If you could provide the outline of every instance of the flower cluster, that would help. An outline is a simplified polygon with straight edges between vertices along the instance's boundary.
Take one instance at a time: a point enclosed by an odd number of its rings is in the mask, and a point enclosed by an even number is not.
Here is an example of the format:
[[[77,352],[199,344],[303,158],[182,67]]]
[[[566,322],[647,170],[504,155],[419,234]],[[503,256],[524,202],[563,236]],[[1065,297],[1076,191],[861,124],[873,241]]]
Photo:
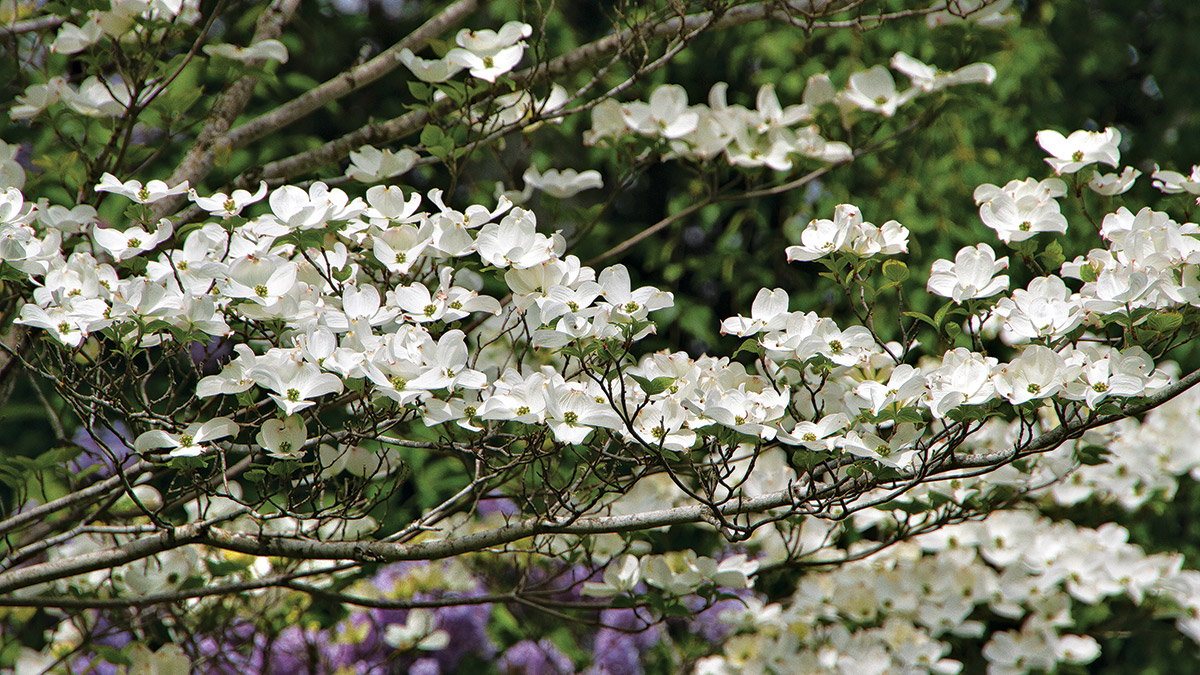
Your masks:
[[[399,57],[402,63],[419,79],[425,82],[445,82],[462,70],[468,69],[472,77],[492,82],[498,77],[510,71],[520,62],[526,46],[522,39],[532,35],[532,27],[528,24],[514,21],[505,24],[499,31],[462,29],[456,36],[457,47],[449,51],[440,59],[428,60],[415,56],[411,50],[406,48],[402,50]]]
[[[718,83],[709,91],[708,104],[689,104],[686,91],[680,85],[662,85],[655,89],[647,102],[618,103],[607,99],[593,110],[592,129],[584,136],[586,142],[594,144],[630,133],[662,140],[669,148],[670,156],[706,160],[722,155],[730,165],[745,167],[768,167],[779,172],[792,169],[794,157],[805,157],[832,164],[851,160],[854,153],[849,144],[825,139],[815,121],[821,106],[834,103],[844,117],[857,110],[893,116],[899,107],[923,95],[951,86],[972,83],[992,83],[996,71],[988,64],[973,64],[952,73],[944,73],[903,53],[897,53],[891,65],[910,78],[914,86],[899,94],[890,71],[880,66],[852,75],[845,90],[836,91],[827,73],[809,77],[801,103],[783,107],[770,83],[759,88],[754,109],[728,104],[726,83]]]

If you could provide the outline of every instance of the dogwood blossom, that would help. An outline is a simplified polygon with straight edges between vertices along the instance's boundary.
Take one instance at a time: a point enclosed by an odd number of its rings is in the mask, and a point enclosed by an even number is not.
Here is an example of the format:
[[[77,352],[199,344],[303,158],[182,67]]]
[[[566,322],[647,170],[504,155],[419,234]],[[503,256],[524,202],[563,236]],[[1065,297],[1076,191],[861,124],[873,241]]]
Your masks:
[[[188,456],[197,456],[207,451],[207,443],[239,433],[239,428],[236,423],[226,417],[217,417],[202,423],[197,422],[189,425],[181,433],[175,434],[160,430],[152,430],[139,435],[133,446],[140,451],[164,448],[170,448],[168,454],[173,457]]]
[[[282,64],[288,62],[289,54],[285,45],[277,39],[263,39],[248,47],[241,47],[229,44],[204,45],[201,51],[212,56],[219,56],[233,60],[249,63],[259,60],[274,60]]]
[[[259,188],[253,193],[243,189],[234,190],[230,196],[223,193],[216,193],[208,197],[200,197],[195,189],[188,190],[189,199],[203,209],[214,215],[218,215],[224,218],[236,216],[247,206],[262,200],[266,196],[268,188],[266,181],[260,181]]]
[[[1078,130],[1065,137],[1059,132],[1052,130],[1042,130],[1037,133],[1037,143],[1052,156],[1045,160],[1058,175],[1074,173],[1085,166],[1098,162],[1114,167],[1119,165],[1121,132],[1111,126],[1101,132],[1092,132],[1084,130]]]
[[[367,145],[349,153],[350,163],[344,175],[359,182],[370,183],[376,182],[406,173],[414,166],[420,156],[410,148],[403,148],[397,152],[386,149],[380,149]]]
[[[529,167],[522,176],[526,185],[542,191],[551,196],[560,199],[567,199],[585,190],[603,188],[602,178],[599,172],[595,170],[587,170],[581,173],[569,168],[561,171],[552,168],[541,174],[533,167]]]
[[[171,187],[161,180],[152,180],[143,185],[140,181],[132,180],[123,182],[110,173],[105,172],[101,177],[101,182],[94,187],[97,192],[108,192],[124,196],[136,202],[144,204],[155,202],[166,197],[186,193],[188,189],[187,181]]]
[[[1092,179],[1088,181],[1088,187],[1098,194],[1109,196],[1113,196],[1127,192],[1142,173],[1132,167],[1125,167],[1120,174],[1115,173],[1103,174],[1095,172]]]
[[[1003,242],[1024,241],[1041,232],[1065,233],[1068,224],[1056,199],[1066,194],[1066,184],[1058,179],[1047,179],[1039,182],[1031,178],[1024,181],[1011,181],[1002,188],[989,184],[981,184],[974,192],[975,202],[980,205],[980,217],[984,224],[994,230]]]
[[[988,297],[1007,289],[1009,281],[1008,275],[997,275],[997,272],[1008,269],[1008,258],[1004,257],[997,260],[992,247],[981,243],[974,247],[965,247],[959,250],[953,263],[947,260],[941,259],[935,261],[927,285],[929,291],[951,299],[960,305],[964,300]]]

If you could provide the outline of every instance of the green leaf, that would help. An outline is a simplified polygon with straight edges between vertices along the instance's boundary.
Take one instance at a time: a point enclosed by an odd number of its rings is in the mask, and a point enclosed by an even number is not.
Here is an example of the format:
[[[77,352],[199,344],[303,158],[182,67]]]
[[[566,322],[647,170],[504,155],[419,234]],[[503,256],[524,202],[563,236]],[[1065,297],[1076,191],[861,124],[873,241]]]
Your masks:
[[[1046,268],[1051,270],[1055,270],[1059,269],[1065,260],[1061,244],[1057,241],[1052,241],[1038,257],[1040,258]]]
[[[182,457],[174,457],[169,460],[168,465],[170,468],[181,471],[193,471],[203,469],[207,464],[207,459],[199,456],[195,457]]]
[[[1177,312],[1161,312],[1150,315],[1148,322],[1150,327],[1157,331],[1166,333],[1175,331],[1182,325],[1183,319],[1182,315]]]
[[[933,319],[924,313],[913,311],[907,311],[902,314],[909,317],[916,319],[925,323],[936,329],[937,325]]]
[[[441,128],[434,125],[426,125],[423,129],[420,135],[420,140],[422,144],[431,149],[435,146],[441,145],[446,138],[444,131]]]
[[[916,515],[927,512],[931,506],[920,501],[889,501],[876,508],[888,510],[898,510],[911,515]]]
[[[1095,445],[1088,445],[1076,450],[1075,457],[1081,464],[1092,466],[1098,465],[1106,463],[1106,456],[1112,454],[1112,451],[1103,446]]]
[[[760,357],[764,356],[765,350],[756,338],[747,338],[737,349],[733,354],[734,357],[743,352],[748,352],[756,355]]]
[[[230,560],[214,561],[206,559],[204,561],[205,566],[210,575],[214,577],[222,577],[242,571],[248,568],[253,559],[248,556],[243,560]]]
[[[897,260],[889,260],[883,263],[882,269],[884,276],[888,279],[895,282],[903,282],[909,278],[910,272],[905,263]]]
[[[675,378],[667,376],[658,377],[651,380],[641,376],[631,375],[630,377],[638,383],[643,392],[650,396],[654,396],[668,389],[674,383]]]
[[[89,648],[105,661],[111,664],[128,666],[132,664],[131,660],[121,649],[108,645],[96,644],[89,645]]]
[[[410,81],[408,84],[408,88],[415,98],[423,101],[428,99],[432,88],[428,84],[418,81]]]

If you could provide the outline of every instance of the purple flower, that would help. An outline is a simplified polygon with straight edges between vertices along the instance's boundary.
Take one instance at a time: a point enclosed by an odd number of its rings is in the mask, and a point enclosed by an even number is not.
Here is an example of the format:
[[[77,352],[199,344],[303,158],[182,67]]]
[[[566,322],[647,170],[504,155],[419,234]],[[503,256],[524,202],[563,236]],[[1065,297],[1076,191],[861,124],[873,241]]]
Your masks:
[[[520,510],[514,502],[501,494],[497,493],[493,493],[482,498],[479,502],[477,508],[479,515],[485,517],[497,513],[507,517],[512,517],[520,514]]]
[[[535,643],[531,640],[524,640],[515,644],[506,651],[497,664],[499,672],[505,675],[568,675],[574,672],[574,666],[571,660],[565,655],[548,639],[543,639]]]
[[[435,613],[438,627],[448,633],[450,637],[449,646],[432,654],[440,666],[442,672],[456,672],[459,661],[465,654],[472,653],[490,660],[496,652],[496,646],[486,631],[491,616],[492,604],[461,605],[439,608]],[[482,589],[476,589],[470,596],[482,594]]]
[[[706,609],[702,609],[705,604],[704,600],[696,596],[690,596],[683,601],[696,613],[688,625],[688,631],[701,636],[708,641],[716,643],[725,639],[733,628],[719,619],[720,613],[727,610],[745,609],[746,603],[740,599],[732,598],[718,601]],[[733,592],[742,597],[751,597],[754,593],[747,589],[740,589]]]
[[[590,672],[596,675],[643,675],[641,655],[660,640],[659,628],[632,609],[608,609],[601,613],[601,622],[605,627],[597,631],[593,652],[593,666]]]
[[[91,429],[81,427],[73,434],[72,441],[83,449],[82,453],[71,462],[72,470],[78,473],[94,465],[99,465],[98,475],[105,477],[113,475],[114,462],[124,465],[133,460],[131,447],[128,442],[132,437],[132,433],[123,421],[118,420],[110,424],[102,423]]]
[[[409,675],[439,675],[443,672],[437,660],[427,657],[418,659],[411,665],[407,671]]]
[[[328,643],[328,636],[324,633],[311,630],[305,631],[295,625],[284,629],[271,644],[268,666],[270,675],[300,675],[305,674],[314,675],[332,670],[324,658],[320,648]]]
[[[621,608],[604,610],[600,615],[601,622],[605,626],[632,637],[639,651],[646,651],[660,640],[659,628],[643,614],[639,614],[638,610]]]

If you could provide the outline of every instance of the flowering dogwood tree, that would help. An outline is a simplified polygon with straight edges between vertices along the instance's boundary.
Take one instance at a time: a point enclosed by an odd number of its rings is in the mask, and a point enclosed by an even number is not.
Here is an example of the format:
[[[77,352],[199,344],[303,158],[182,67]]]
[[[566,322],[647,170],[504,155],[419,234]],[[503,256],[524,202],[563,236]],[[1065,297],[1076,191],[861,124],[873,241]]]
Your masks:
[[[959,673],[971,654],[993,674],[1044,671],[1095,660],[1100,647],[1078,609],[1120,598],[1200,639],[1200,576],[1174,555],[1145,553],[1118,524],[1088,527],[1039,512],[1095,499],[1133,510],[1199,467],[1196,370],[1168,360],[1195,334],[1200,291],[1200,226],[1189,222],[1195,180],[1165,168],[1149,176],[1163,203],[1122,202],[1141,172],[1122,165],[1119,130],[1037,133],[1047,165],[973,191],[980,220],[996,236],[919,267],[906,263],[914,235],[877,204],[840,204],[797,229],[792,245],[755,254],[813,271],[845,297],[845,316],[822,315],[781,288],[759,290],[748,312],[719,322],[734,349],[717,355],[662,349],[677,299],[618,260],[710,207],[807,189],[921,130],[955,96],[984,97],[999,73],[987,62],[927,64],[903,51],[843,75],[813,72],[794,99],[718,81],[701,100],[669,77],[703,36],[763,22],[797,37],[899,23],[999,31],[1012,17],[1008,1],[946,0],[898,10],[857,1],[715,2],[619,7],[603,35],[551,51],[555,9],[527,7],[496,21],[473,0],[431,7],[419,29],[283,102],[269,92],[300,45],[287,34],[299,0],[247,3],[114,0],[75,5],[6,3],[5,47],[24,78],[0,147],[0,375],[8,401],[36,404],[55,437],[43,448],[4,456],[0,604],[8,608],[0,664],[20,672],[454,672],[468,662],[508,672],[740,672]],[[264,160],[253,149],[329,105],[349,105],[376,80],[403,92],[408,111]],[[663,163],[697,173],[696,198],[636,233],[607,242],[612,206],[643,172]],[[535,146],[577,139],[603,169]],[[520,629],[527,615],[567,624],[541,634]]]

